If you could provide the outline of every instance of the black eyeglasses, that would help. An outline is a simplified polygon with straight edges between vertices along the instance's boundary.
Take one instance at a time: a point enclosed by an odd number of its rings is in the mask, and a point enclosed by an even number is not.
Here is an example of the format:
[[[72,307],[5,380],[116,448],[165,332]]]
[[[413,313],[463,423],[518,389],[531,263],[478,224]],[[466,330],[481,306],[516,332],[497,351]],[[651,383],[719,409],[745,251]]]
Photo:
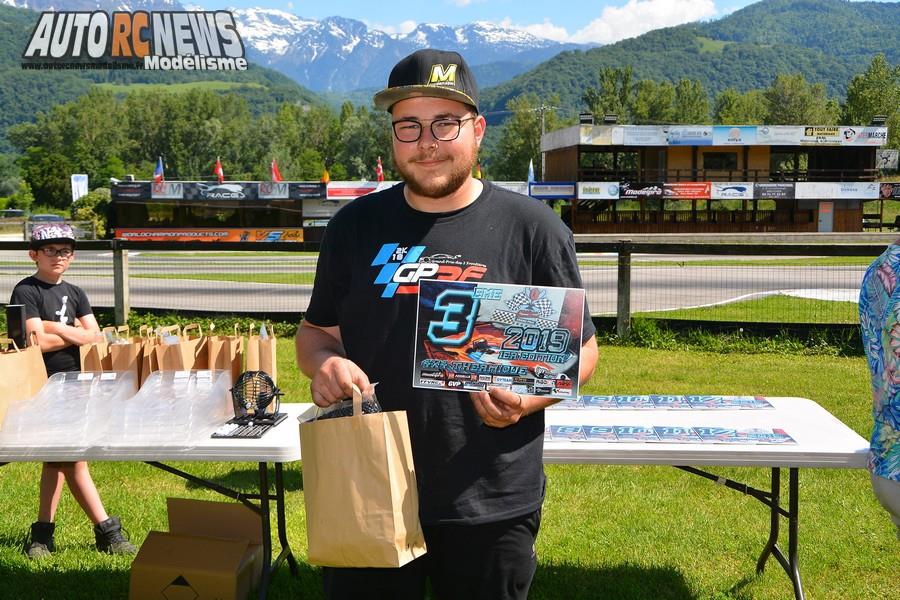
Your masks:
[[[55,257],[70,258],[74,254],[74,250],[67,248],[62,248],[58,249],[46,246],[39,249],[46,257]]]
[[[439,141],[453,141],[459,137],[462,124],[478,118],[474,116],[463,118],[441,118],[430,121],[430,130],[433,137]],[[429,122],[410,119],[403,119],[392,122],[393,133],[398,141],[406,143],[416,142],[420,139],[423,129],[423,125]]]

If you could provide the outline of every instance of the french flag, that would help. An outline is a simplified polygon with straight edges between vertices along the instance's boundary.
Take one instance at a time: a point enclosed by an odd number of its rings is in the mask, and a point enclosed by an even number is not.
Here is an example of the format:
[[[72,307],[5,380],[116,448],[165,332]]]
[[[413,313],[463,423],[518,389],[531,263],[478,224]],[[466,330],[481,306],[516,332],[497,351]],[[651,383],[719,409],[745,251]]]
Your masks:
[[[163,162],[161,156],[158,159],[153,176],[154,183],[160,183],[164,181],[164,175]]]

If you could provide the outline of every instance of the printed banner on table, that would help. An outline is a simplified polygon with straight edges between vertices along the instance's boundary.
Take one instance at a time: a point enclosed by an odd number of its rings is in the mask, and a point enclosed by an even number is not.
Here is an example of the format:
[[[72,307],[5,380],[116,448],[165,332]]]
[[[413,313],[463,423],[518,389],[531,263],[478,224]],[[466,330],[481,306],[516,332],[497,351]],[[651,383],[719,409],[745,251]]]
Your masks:
[[[499,386],[517,393],[573,400],[578,398],[578,380],[585,291],[580,289],[434,280],[420,280],[413,373],[413,387],[471,392]]]

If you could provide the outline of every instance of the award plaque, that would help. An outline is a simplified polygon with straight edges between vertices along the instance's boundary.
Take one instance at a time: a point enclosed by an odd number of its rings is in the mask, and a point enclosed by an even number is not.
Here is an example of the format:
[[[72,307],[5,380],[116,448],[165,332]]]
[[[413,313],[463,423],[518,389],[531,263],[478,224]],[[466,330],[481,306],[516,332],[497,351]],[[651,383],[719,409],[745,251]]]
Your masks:
[[[574,400],[578,398],[578,377],[585,297],[582,289],[434,280],[420,280],[413,373],[413,387],[459,391],[474,391],[498,387],[522,394]]]

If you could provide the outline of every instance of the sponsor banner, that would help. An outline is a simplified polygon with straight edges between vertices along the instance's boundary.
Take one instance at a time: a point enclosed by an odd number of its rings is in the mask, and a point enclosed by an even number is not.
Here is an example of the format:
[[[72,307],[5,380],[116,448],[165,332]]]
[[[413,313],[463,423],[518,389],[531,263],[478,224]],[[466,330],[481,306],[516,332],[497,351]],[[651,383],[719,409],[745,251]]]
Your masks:
[[[240,201],[241,200],[256,200],[258,189],[256,183],[243,182],[215,183],[201,183],[192,182],[188,183],[184,183],[184,200],[213,200],[217,201],[226,200]]]
[[[728,145],[752,145],[757,143],[757,126],[713,126],[713,145],[719,146]]]
[[[303,228],[206,228],[162,229],[116,228],[114,234],[116,239],[136,241],[183,242],[299,242],[303,242]]]
[[[466,390],[502,387],[521,394],[545,396],[571,400],[577,399],[578,378],[585,293],[583,289],[496,284],[492,283],[420,279],[412,380],[415,388],[423,381],[433,381],[426,374],[441,373],[443,387],[448,390]]]
[[[879,192],[878,184],[874,182],[797,182],[795,190],[795,197],[799,199],[877,199]]]
[[[900,182],[883,182],[879,184],[879,197],[886,199],[890,198],[895,199],[900,199]]]
[[[667,138],[668,144],[672,146],[686,145],[688,146],[709,145],[713,143],[713,128],[710,126],[670,126],[668,129]]]
[[[876,152],[876,168],[882,170],[898,170],[898,165],[900,165],[900,150],[894,149],[883,149]]]
[[[754,184],[751,182],[712,182],[710,196],[711,199],[753,199]]]
[[[621,182],[619,188],[619,199],[626,199],[651,198],[662,198],[664,193],[663,190],[663,184],[660,182],[643,182],[639,183],[629,182]]]
[[[151,183],[151,198],[156,199],[183,199],[184,197],[185,189],[184,191],[185,184],[181,182],[164,182]]]
[[[510,191],[528,196],[528,182],[523,181],[501,182],[491,181],[491,183],[497,187]]]
[[[327,188],[327,197],[330,198],[352,199],[375,191],[379,191],[391,187],[397,183],[396,181],[371,182],[367,181],[333,181],[328,183]]]
[[[618,128],[609,125],[597,126],[598,125],[590,126],[587,125],[580,128],[580,136],[581,144],[594,145],[609,145],[613,144],[613,131]]]
[[[607,200],[619,198],[619,182],[579,182],[577,185],[577,197],[581,200]]]
[[[676,183],[665,183],[663,187],[663,192],[665,197],[671,199],[709,199],[711,192],[711,182],[678,182]]]
[[[755,183],[753,187],[754,199],[794,199],[794,183]]]
[[[303,219],[302,224],[304,228],[326,227],[330,219]]]
[[[322,198],[318,199],[304,199],[302,202],[302,214],[304,218],[330,218],[334,216],[339,209],[350,202],[352,198]]]
[[[799,143],[803,144],[841,145],[843,137],[842,134],[842,128],[837,126],[805,126],[803,136]]]
[[[289,183],[289,199],[326,198],[326,184],[317,182],[302,182],[298,183]]]
[[[757,127],[757,143],[767,145],[799,145],[804,135],[804,126],[772,126],[766,125]]]
[[[258,199],[289,199],[290,195],[289,190],[290,184],[286,182],[259,182],[258,187]]]
[[[111,198],[113,201],[122,200],[145,200],[151,197],[151,182],[121,182],[117,184],[114,184],[111,190]]]
[[[887,127],[863,127],[841,127],[841,144],[853,146],[883,146],[887,141]]]
[[[667,140],[666,129],[660,126],[621,126],[622,134],[622,144],[638,146],[667,146]]]
[[[576,195],[576,183],[536,183],[529,183],[528,195],[537,199],[573,199]]]
[[[248,69],[244,46],[232,13],[227,11],[172,11],[152,12],[140,11],[117,11],[110,14],[104,11],[46,11],[40,15],[21,57],[21,66],[25,69],[137,69],[167,71],[227,71]]]

